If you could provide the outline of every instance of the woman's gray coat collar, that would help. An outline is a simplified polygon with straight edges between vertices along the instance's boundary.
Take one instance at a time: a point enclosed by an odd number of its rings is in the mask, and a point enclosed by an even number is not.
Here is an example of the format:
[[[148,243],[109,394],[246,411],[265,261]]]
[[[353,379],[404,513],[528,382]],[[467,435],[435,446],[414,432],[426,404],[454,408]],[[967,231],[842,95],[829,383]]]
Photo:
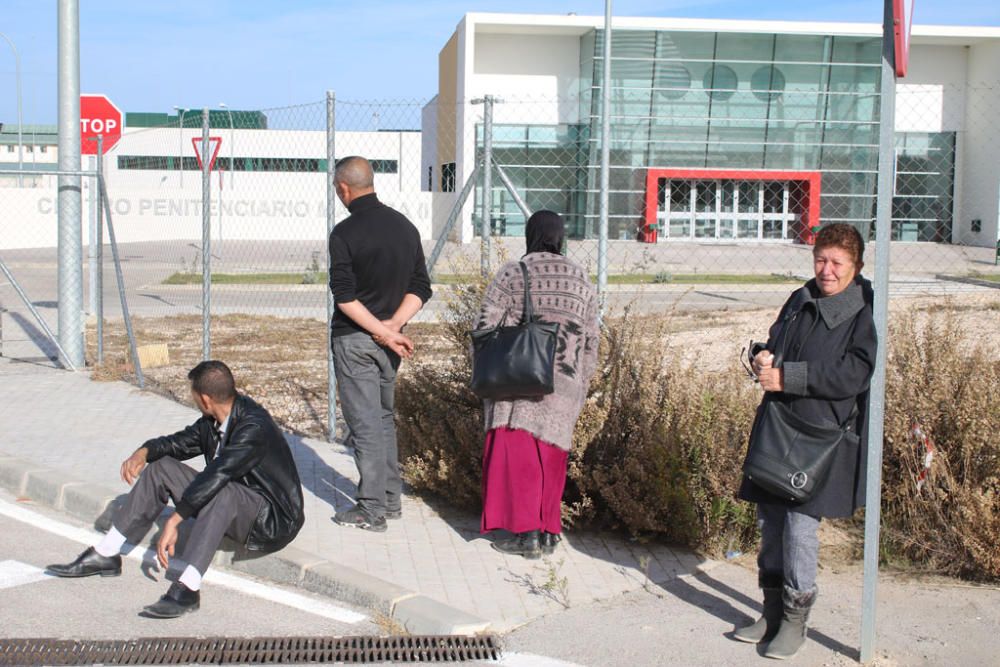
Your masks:
[[[833,296],[817,298],[820,293],[814,279],[810,280],[801,290],[803,299],[802,305],[809,301],[813,302],[828,329],[833,329],[852,318],[865,306],[864,291],[861,283],[863,279],[859,277],[841,292]]]

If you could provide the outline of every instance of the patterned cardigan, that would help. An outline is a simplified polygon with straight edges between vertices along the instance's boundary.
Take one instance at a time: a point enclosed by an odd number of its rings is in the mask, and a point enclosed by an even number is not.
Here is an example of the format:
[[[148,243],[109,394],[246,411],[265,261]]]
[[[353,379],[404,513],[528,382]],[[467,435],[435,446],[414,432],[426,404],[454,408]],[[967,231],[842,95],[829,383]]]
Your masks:
[[[511,401],[484,401],[485,430],[504,427],[528,431],[537,438],[567,451],[571,448],[573,431],[585,399],[590,380],[596,368],[599,337],[597,293],[582,267],[561,255],[546,252],[530,253],[523,258],[529,275],[532,304],[539,319],[560,324],[556,357],[554,392],[539,399],[519,399]],[[506,312],[508,324],[519,323],[522,314],[524,290],[523,276],[517,261],[510,261],[501,267],[486,291],[477,328],[497,326]]]

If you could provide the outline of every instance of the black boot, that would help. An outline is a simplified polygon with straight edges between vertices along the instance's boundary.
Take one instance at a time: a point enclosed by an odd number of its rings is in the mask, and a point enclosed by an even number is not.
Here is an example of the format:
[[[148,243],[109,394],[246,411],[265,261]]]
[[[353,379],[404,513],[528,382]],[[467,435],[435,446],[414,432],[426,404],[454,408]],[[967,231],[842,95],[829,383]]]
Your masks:
[[[537,559],[541,557],[540,530],[535,530],[516,534],[510,538],[493,542],[492,547],[499,552],[512,555],[520,555],[528,559]]]
[[[542,531],[540,539],[540,547],[543,555],[552,555],[561,539],[560,535]]]
[[[782,598],[782,587],[772,588],[763,588],[763,609],[762,616],[752,624],[736,629],[733,634],[733,638],[739,641],[751,643],[768,642],[774,638],[778,631],[782,618],[783,611]]]
[[[817,596],[816,589],[803,592],[786,587],[783,593],[783,615],[778,633],[765,649],[764,653],[766,657],[777,659],[788,659],[794,657],[800,648],[804,645],[806,638],[808,617]]]

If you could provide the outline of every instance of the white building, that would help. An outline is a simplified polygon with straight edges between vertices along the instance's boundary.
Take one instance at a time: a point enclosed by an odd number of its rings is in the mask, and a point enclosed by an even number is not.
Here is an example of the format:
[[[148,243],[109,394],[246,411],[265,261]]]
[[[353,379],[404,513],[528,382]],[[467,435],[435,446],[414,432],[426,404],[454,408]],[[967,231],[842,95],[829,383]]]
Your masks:
[[[648,240],[807,241],[818,222],[846,221],[866,229],[874,215],[882,27],[872,24],[699,20],[615,17],[613,24],[610,237]],[[423,172],[435,190],[460,190],[482,150],[482,107],[469,102],[489,94],[502,99],[494,108],[493,153],[531,210],[544,207],[564,213],[576,238],[594,238],[597,219],[603,17],[496,14],[467,14],[439,54],[439,92],[424,114],[425,151],[432,144],[437,153],[423,156]],[[991,246],[998,240],[1000,125],[1000,28],[914,26],[908,75],[898,83],[896,121],[898,164],[893,239]],[[520,235],[524,219],[505,187],[494,176],[491,213],[495,232]],[[479,195],[467,206],[458,235],[468,242],[478,233]]]
[[[228,111],[211,111],[210,152],[217,150],[210,179],[212,235],[229,240],[323,240],[327,233],[327,134],[324,129],[308,130],[269,129],[266,116],[259,112],[232,112],[237,121],[231,123]],[[182,129],[178,117],[164,114],[126,114],[126,127],[119,143],[105,155],[103,165],[118,241],[125,242],[202,238],[202,176],[198,156],[202,136],[200,111],[188,111]],[[410,217],[425,239],[431,238],[432,192],[420,192],[420,134],[417,130],[336,131],[335,142],[337,156],[364,155],[373,163],[376,189],[381,199]],[[11,186],[4,190],[5,215],[0,217],[0,249],[55,246],[56,242],[56,176],[27,178],[22,188],[15,187],[17,176],[0,176],[0,184]],[[93,216],[93,178],[83,178],[85,220]],[[16,168],[16,154],[0,144],[1,165]],[[50,169],[56,167],[55,128],[50,128],[52,144],[46,146]],[[96,164],[92,156],[82,156],[83,169],[94,170]],[[348,214],[337,200],[335,214],[337,221]],[[25,170],[34,167],[26,159]]]

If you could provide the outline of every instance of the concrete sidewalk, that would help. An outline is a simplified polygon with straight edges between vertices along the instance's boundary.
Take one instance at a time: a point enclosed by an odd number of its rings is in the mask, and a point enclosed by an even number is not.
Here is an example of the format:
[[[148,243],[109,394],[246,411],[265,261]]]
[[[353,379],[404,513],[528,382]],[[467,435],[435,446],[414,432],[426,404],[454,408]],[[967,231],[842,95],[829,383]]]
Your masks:
[[[470,633],[487,629],[504,632],[548,613],[618,595],[714,566],[692,553],[659,545],[634,543],[619,536],[585,532],[568,532],[554,555],[539,561],[501,555],[490,548],[490,541],[479,535],[478,515],[427,503],[414,495],[404,495],[403,520],[390,522],[387,533],[377,534],[338,526],[330,520],[335,511],[350,506],[355,491],[356,469],[348,448],[288,434],[303,483],[306,500],[306,524],[291,546],[274,555],[252,560],[219,558],[221,564],[283,583],[292,583],[383,613],[413,633]],[[129,489],[117,476],[121,461],[146,439],[180,429],[199,417],[196,412],[171,400],[120,382],[92,382],[86,373],[71,373],[47,366],[0,359],[0,486],[88,521],[97,519],[109,502]]]

